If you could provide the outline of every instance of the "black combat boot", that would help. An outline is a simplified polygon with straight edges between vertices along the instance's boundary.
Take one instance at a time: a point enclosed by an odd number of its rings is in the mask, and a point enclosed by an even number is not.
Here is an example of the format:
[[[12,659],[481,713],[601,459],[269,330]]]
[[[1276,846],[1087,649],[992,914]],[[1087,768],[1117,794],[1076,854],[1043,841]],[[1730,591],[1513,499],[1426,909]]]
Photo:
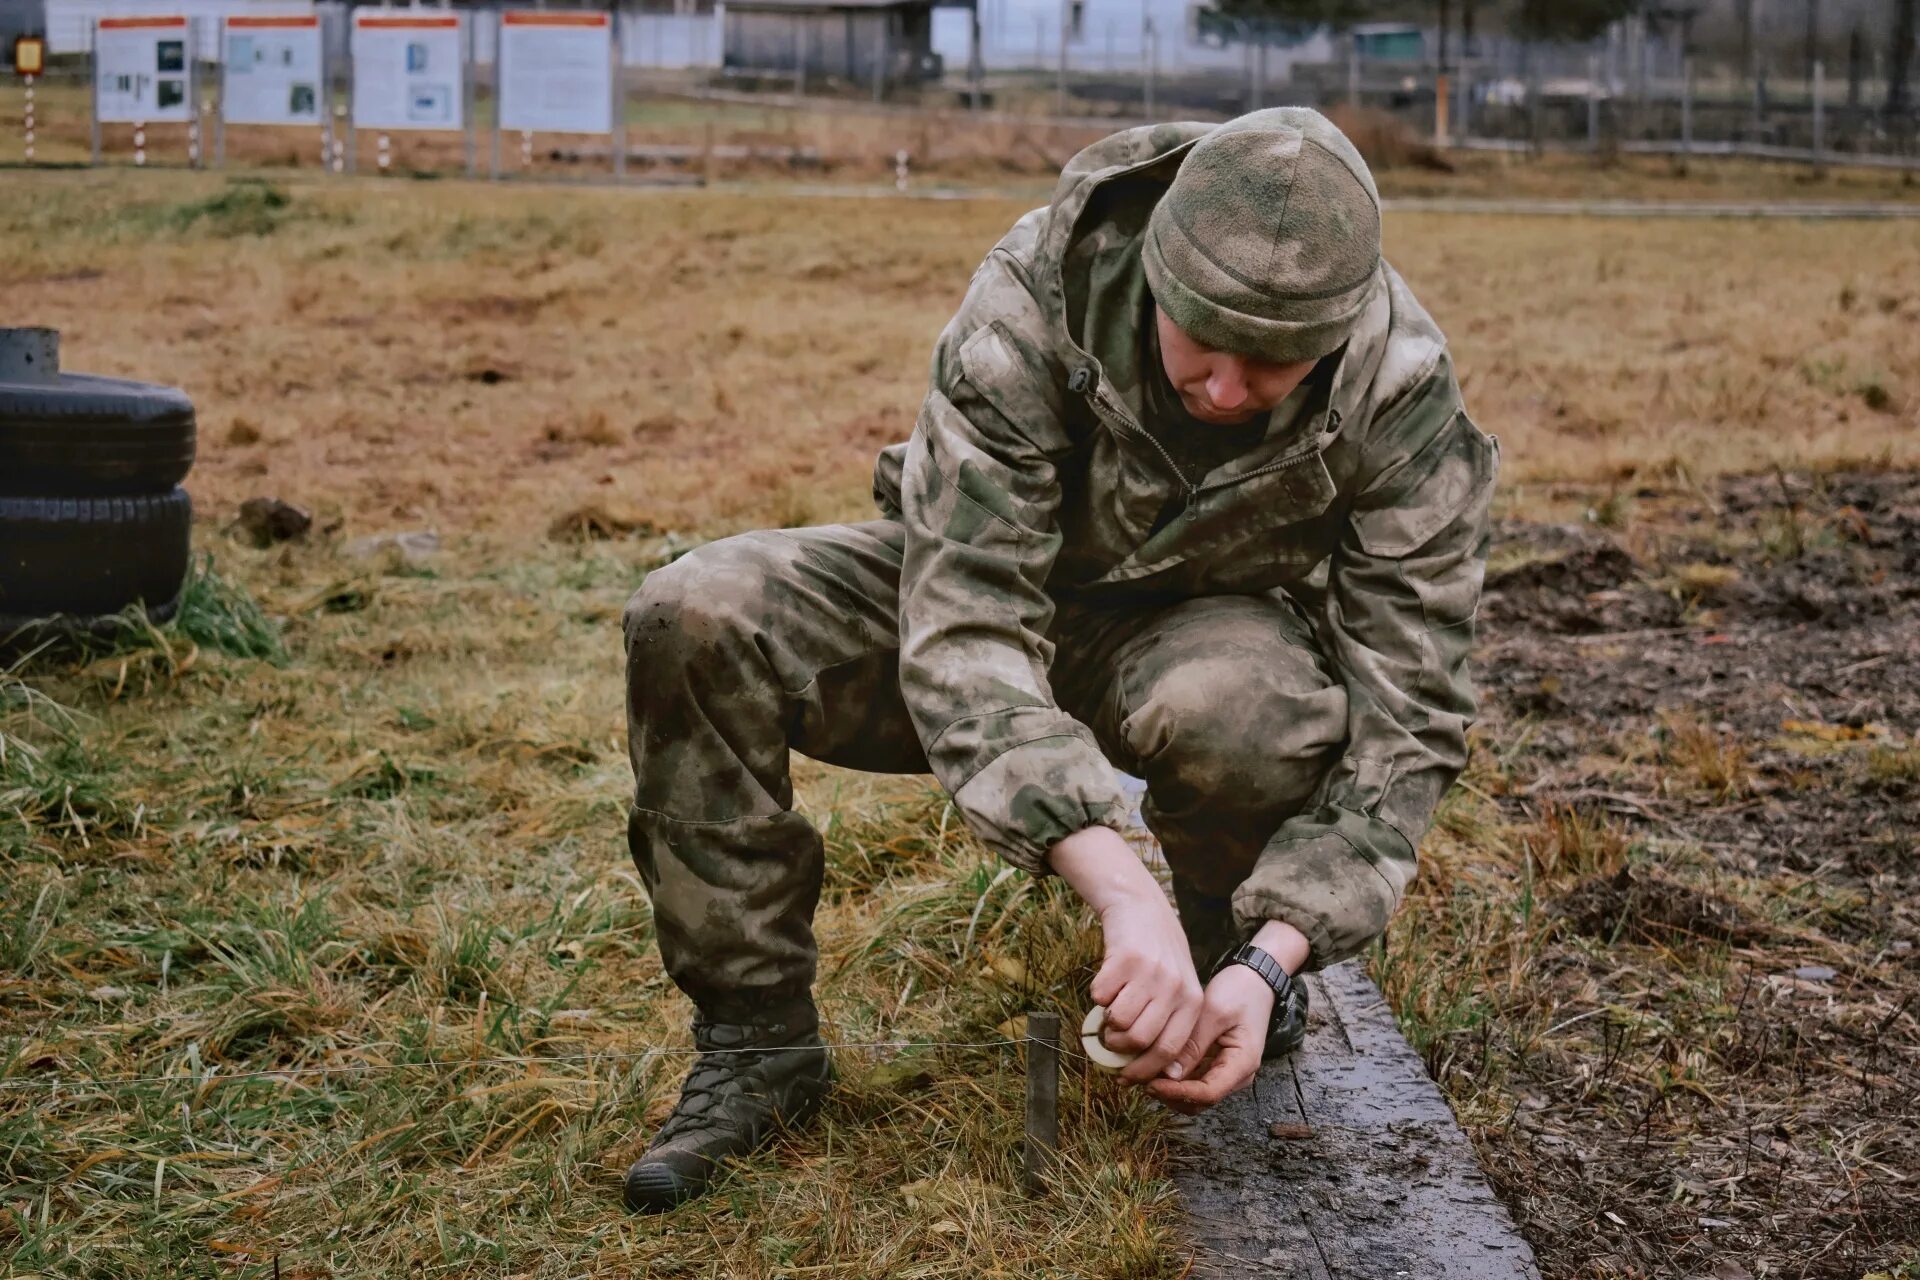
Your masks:
[[[722,1021],[701,1016],[694,1023],[694,1042],[701,1053],[689,1073],[676,1106],[625,1178],[625,1203],[631,1211],[651,1213],[666,1211],[706,1191],[728,1157],[743,1156],[765,1144],[781,1126],[797,1126],[811,1119],[826,1097],[833,1079],[829,1054],[819,1036],[817,1015],[809,1000],[751,1015],[750,1020]]]
[[[1230,899],[1204,896],[1176,875],[1172,881],[1177,912],[1186,936],[1197,975],[1204,986],[1243,940],[1232,916]],[[1263,1061],[1272,1061],[1298,1050],[1305,1038],[1309,998],[1305,983],[1297,979],[1291,986],[1287,1000],[1275,1003],[1264,1046]]]

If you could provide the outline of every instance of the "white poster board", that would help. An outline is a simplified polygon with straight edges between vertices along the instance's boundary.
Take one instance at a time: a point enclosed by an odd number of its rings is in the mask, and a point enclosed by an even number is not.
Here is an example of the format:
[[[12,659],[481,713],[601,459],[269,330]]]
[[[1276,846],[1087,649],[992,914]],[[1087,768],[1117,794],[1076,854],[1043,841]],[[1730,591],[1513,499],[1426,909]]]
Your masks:
[[[222,119],[234,124],[315,125],[322,124],[322,55],[319,17],[226,16],[223,24],[223,75],[221,101]]]
[[[185,16],[102,18],[97,24],[94,54],[97,119],[103,122],[126,123],[188,122],[194,119],[189,22]]]
[[[500,87],[500,124],[507,130],[610,134],[613,130],[610,14],[602,12],[558,11],[509,11],[501,14],[497,63]]]
[[[378,130],[458,130],[464,128],[464,40],[459,16],[451,14],[435,15],[357,10],[354,14],[351,41],[353,64],[352,115],[355,127]]]

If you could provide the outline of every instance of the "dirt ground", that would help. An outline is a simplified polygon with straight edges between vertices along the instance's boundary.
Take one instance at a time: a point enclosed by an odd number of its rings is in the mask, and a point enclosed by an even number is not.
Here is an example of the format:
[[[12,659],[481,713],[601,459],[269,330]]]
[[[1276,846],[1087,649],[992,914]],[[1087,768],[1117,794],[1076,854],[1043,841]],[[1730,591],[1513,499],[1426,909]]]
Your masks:
[[[1535,1015],[1558,1028],[1518,1042],[1507,1062],[1503,1121],[1477,1131],[1482,1156],[1551,1274],[1704,1275],[1733,1258],[1754,1275],[1856,1278],[1910,1254],[1920,1216],[1920,1151],[1910,1139],[1920,1088],[1920,818],[1920,478],[1913,474],[1738,477],[1690,494],[1644,494],[1616,533],[1589,525],[1504,525],[1484,601],[1480,679],[1490,707],[1481,731],[1497,766],[1479,778],[1504,822],[1535,824],[1522,855],[1549,923],[1526,963]],[[1484,1033],[1515,1030],[1510,1011]]]
[[[1034,1007],[1074,1017],[1096,952],[1088,919],[1057,885],[1002,875],[927,784],[802,768],[800,802],[829,835],[823,994],[847,1081],[824,1122],[669,1224],[626,1219],[609,1190],[678,1082],[686,1011],[657,968],[647,908],[623,851],[618,610],[647,571],[705,537],[865,515],[872,452],[909,429],[933,338],[1019,201],[890,202],[113,172],[0,181],[0,278],[12,317],[63,328],[69,366],[180,384],[200,409],[196,545],[214,559],[186,624],[93,655],[48,655],[0,676],[0,1082],[62,1080],[58,1096],[0,1088],[0,1187],[0,1244],[38,1274],[883,1276],[1086,1275],[1176,1278],[1185,1266],[1160,1117],[1106,1082],[1069,1071],[1066,1179],[1054,1200],[1018,1194],[1020,1086],[1006,1043]],[[1449,333],[1475,419],[1503,439],[1502,521],[1488,581],[1475,760],[1423,848],[1423,874],[1371,967],[1553,1278],[1914,1276],[1920,921],[1914,916],[1920,708],[1913,585],[1920,562],[1920,242],[1907,226],[1390,216],[1387,252]],[[314,512],[306,538],[257,548],[237,520],[245,500],[270,495]]]

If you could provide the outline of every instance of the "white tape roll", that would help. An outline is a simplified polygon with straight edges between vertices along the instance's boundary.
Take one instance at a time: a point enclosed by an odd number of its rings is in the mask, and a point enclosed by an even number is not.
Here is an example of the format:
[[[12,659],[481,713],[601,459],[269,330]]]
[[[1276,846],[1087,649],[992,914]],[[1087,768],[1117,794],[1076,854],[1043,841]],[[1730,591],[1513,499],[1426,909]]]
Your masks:
[[[1095,1005],[1088,1013],[1082,1023],[1080,1036],[1082,1048],[1089,1060],[1102,1070],[1111,1073],[1120,1071],[1133,1062],[1139,1055],[1135,1053],[1123,1052],[1111,1048],[1102,1041],[1101,1034],[1106,1022],[1107,1007]]]

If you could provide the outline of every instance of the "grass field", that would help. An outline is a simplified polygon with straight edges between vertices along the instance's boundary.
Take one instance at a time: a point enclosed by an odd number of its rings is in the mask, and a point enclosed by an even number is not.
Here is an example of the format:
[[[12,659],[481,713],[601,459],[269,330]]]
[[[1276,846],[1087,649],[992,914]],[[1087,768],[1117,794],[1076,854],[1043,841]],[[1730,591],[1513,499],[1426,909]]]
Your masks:
[[[845,1050],[827,1121],[671,1220],[634,1222],[617,1209],[617,1176],[673,1098],[688,1012],[653,956],[648,910],[626,858],[618,611],[645,573],[691,543],[741,529],[863,516],[873,451],[909,430],[932,340],[1018,202],[919,203],[106,172],[12,176],[0,187],[0,280],[12,319],[62,328],[68,367],[180,384],[200,408],[196,542],[211,559],[182,622],[89,654],[41,653],[0,680],[0,1238],[18,1274],[209,1275],[1180,1276],[1185,1262],[1167,1176],[1168,1119],[1073,1066],[1065,1083],[1066,1168],[1053,1198],[1019,1196],[1017,1016],[1047,1006],[1077,1017],[1098,942],[1059,885],[1000,874],[925,782],[803,768],[802,803],[828,832],[822,1008],[845,1045],[910,1039],[973,1047]],[[1552,706],[1569,644],[1503,652],[1475,766],[1427,847],[1428,872],[1374,969],[1556,1277],[1684,1275],[1715,1246],[1673,1237],[1679,1217],[1740,1222],[1754,1274],[1841,1277],[1920,1266],[1889,1227],[1915,1211],[1920,1165],[1897,1144],[1920,1068],[1912,867],[1910,701],[1879,712],[1795,716],[1831,732],[1782,755],[1759,720],[1721,726],[1676,676],[1637,719]],[[1920,239],[1905,225],[1566,221],[1394,216],[1387,251],[1452,337],[1472,410],[1504,442],[1502,574],[1561,562],[1567,522],[1627,545],[1644,570],[1612,598],[1670,602],[1678,628],[1713,626],[1713,593],[1776,571],[1782,545],[1840,555],[1889,509],[1822,498],[1724,520],[1732,474],[1896,473],[1920,466]],[[1747,861],[1590,799],[1596,790],[1693,823],[1763,799],[1795,769],[1801,794],[1881,796],[1863,820],[1895,870]],[[1828,1018],[1877,1046],[1863,1067],[1838,1030],[1806,1057],[1754,1058],[1740,979],[1818,961],[1859,980],[1826,994]],[[1652,869],[1768,926],[1764,934],[1576,928],[1596,878]],[[1767,1141],[1814,1148],[1764,1195],[1688,1172],[1764,1110]],[[1544,1135],[1649,1175],[1592,1201],[1526,1137]],[[256,549],[232,528],[241,502],[260,495],[314,510],[306,540]],[[1896,628],[1873,642],[1858,680],[1899,686],[1911,642]],[[1845,1231],[1795,1213],[1849,1187],[1861,1208]],[[438,548],[406,553],[378,536],[427,530]],[[1775,1074],[1810,1098],[1768,1111]],[[1540,631],[1515,613],[1496,640]],[[1664,994],[1698,998],[1691,1021]]]

